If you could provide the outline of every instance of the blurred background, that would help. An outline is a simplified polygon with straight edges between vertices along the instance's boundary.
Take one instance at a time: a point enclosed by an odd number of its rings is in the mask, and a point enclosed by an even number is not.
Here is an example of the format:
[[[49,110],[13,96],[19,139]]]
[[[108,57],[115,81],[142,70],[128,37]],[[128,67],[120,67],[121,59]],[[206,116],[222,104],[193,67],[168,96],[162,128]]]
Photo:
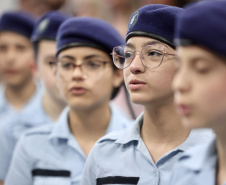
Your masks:
[[[150,4],[164,4],[182,7],[188,3],[195,0],[0,0],[0,16],[4,11],[13,10],[23,10],[31,13],[38,17],[48,11],[53,10],[59,10],[68,14],[75,16],[91,16],[100,18],[105,20],[109,22],[117,28],[123,36],[125,36],[128,22],[131,14],[137,9],[145,5]]]
[[[90,16],[102,19],[108,22],[114,26],[121,34],[125,38],[127,30],[127,26],[131,15],[134,11],[143,6],[149,4],[163,4],[175,6],[182,7],[189,3],[196,1],[194,0],[0,0],[0,17],[3,12],[11,10],[19,10],[26,11],[32,14],[38,18],[45,13],[51,10],[58,10],[64,13],[74,16]],[[114,100],[114,102],[133,118],[135,118],[143,111],[143,107],[139,105],[136,105],[130,102],[125,86],[122,87],[119,94]]]

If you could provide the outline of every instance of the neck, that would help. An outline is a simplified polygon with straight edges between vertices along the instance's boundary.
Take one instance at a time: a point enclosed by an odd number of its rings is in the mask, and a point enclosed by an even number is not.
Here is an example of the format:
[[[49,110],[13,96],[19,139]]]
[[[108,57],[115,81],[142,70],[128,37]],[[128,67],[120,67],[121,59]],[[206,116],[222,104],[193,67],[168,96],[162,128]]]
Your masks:
[[[105,135],[108,126],[110,121],[111,115],[111,114],[108,102],[106,102],[106,103],[99,106],[91,109],[91,110],[82,111],[72,110],[72,108],[69,112],[69,123],[72,134],[75,136],[81,147],[85,153],[86,154],[88,154],[90,150],[97,140],[101,137]]]
[[[217,136],[216,143],[218,155],[218,165],[217,180],[217,184],[221,185],[222,184],[226,182],[226,175],[225,177],[226,171],[226,145],[225,140],[226,142],[225,129],[220,128],[222,129],[214,130]]]
[[[58,101],[52,97],[49,93],[45,91],[43,98],[43,105],[44,109],[47,114],[53,121],[57,121],[58,118],[65,106],[65,103]]]
[[[20,109],[28,102],[35,92],[36,88],[36,86],[32,78],[31,80],[24,84],[19,86],[14,86],[6,85],[5,88],[5,94],[7,99],[14,108],[18,110]]]
[[[162,106],[154,107],[148,107],[150,108],[145,107],[143,124],[141,130],[141,136],[149,151],[152,156],[152,157],[155,162],[165,154],[178,146],[184,142],[189,134],[189,130],[185,129],[182,125],[179,117],[176,112],[172,99],[172,101],[166,103]]]

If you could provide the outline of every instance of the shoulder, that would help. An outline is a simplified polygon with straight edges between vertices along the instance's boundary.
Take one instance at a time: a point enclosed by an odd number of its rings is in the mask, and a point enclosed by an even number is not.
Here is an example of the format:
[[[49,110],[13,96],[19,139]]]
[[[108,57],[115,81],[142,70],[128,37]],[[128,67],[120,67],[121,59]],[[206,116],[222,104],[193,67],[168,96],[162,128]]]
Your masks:
[[[128,128],[123,128],[125,129],[114,131],[113,131],[99,139],[97,142],[98,143],[112,142],[113,143],[120,138],[126,133],[127,129]]]
[[[201,170],[206,163],[206,161],[209,161],[209,159],[215,158],[215,139],[212,139],[207,142],[202,144],[197,145],[184,152],[180,158],[179,159],[177,165],[179,169],[182,168],[188,169],[192,171],[197,171]]]
[[[52,123],[50,124],[49,124],[41,126],[36,127],[28,130],[29,131],[23,132],[25,133],[21,136],[25,139],[26,138],[41,137],[50,135],[54,127],[54,124]]]

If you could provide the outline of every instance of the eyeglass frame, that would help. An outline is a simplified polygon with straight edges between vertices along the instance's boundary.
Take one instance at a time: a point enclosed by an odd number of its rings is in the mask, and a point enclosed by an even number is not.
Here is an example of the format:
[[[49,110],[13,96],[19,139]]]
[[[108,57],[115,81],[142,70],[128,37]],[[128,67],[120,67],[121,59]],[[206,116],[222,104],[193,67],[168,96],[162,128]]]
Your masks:
[[[147,45],[143,47],[140,51],[138,50],[134,50],[128,46],[124,45],[121,45],[114,47],[111,53],[110,54],[112,55],[113,61],[116,67],[120,69],[125,69],[129,67],[135,58],[136,56],[137,55],[133,53],[139,52],[142,53],[143,49],[149,46],[154,46],[152,45]],[[115,48],[121,47],[119,46],[127,47],[131,49],[133,54],[133,59],[132,57],[130,64],[129,62],[128,66],[124,67],[125,68],[120,68],[117,66],[116,66],[114,58],[114,52]],[[158,51],[162,53],[163,55],[162,59],[158,66],[152,68],[145,65],[145,64],[142,59],[141,54],[140,55],[140,59],[143,65],[149,69],[153,69],[157,68],[161,65],[165,55],[169,55],[177,57],[176,56],[176,54],[171,54],[167,52],[158,50]],[[165,49],[165,47],[163,46],[159,46],[163,48],[164,51]],[[116,54],[117,55],[120,57],[124,58],[123,56]],[[153,50],[155,50],[154,48]]]
[[[72,75],[73,73],[77,67],[80,68],[81,72],[85,75],[87,75],[87,73],[84,73],[84,70],[82,66],[86,63],[83,62],[82,64],[75,64],[74,62],[70,62],[73,63],[73,70],[71,71]],[[105,68],[106,64],[111,64],[111,62],[105,61],[99,61],[97,62],[103,64],[103,68],[104,66]],[[63,62],[62,62],[58,59],[57,59],[56,66],[61,63],[61,66]],[[65,68],[64,70],[66,71]]]

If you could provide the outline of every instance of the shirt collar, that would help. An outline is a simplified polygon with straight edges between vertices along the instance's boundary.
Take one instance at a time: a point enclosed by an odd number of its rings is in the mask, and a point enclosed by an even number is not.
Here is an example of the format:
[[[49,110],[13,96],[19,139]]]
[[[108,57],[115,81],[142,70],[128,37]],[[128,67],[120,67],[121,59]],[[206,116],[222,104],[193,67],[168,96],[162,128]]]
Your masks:
[[[124,114],[124,112],[120,111],[120,109],[114,105],[115,104],[111,102],[110,105],[111,116],[109,124],[107,129],[105,135],[113,131],[114,131],[124,128],[129,124],[130,124],[130,120],[127,116],[127,115]],[[132,123],[134,121],[132,120],[131,120]]]
[[[202,144],[207,142],[205,141],[209,141],[214,135],[213,131],[210,129],[194,129],[192,130],[191,130],[188,136],[184,142],[176,148],[179,150],[183,151],[183,152],[187,150],[196,145]]]
[[[8,109],[12,109],[11,105],[10,105],[5,96],[5,89],[6,88],[2,87],[0,89],[0,110],[2,111]]]
[[[49,137],[49,139],[60,138],[60,139],[64,139],[68,140],[70,138],[71,132],[69,126],[68,117],[69,111],[69,107],[66,107],[61,114],[58,120],[55,124],[52,132]]]
[[[217,158],[217,154],[215,141],[215,137],[214,137],[210,139],[210,140],[203,144],[192,148],[192,149],[182,155],[182,156],[179,160],[181,165],[185,167],[193,170],[198,171],[205,167],[206,165],[207,160],[208,162],[208,166],[215,166]],[[187,160],[184,160],[185,159]]]
[[[130,142],[131,141],[139,141],[140,137],[141,137],[140,134],[141,127],[143,123],[143,119],[144,113],[141,113],[136,120],[134,124],[131,124],[133,125],[129,127],[125,130],[126,134],[122,134],[122,136],[114,142],[116,143],[125,144]]]

